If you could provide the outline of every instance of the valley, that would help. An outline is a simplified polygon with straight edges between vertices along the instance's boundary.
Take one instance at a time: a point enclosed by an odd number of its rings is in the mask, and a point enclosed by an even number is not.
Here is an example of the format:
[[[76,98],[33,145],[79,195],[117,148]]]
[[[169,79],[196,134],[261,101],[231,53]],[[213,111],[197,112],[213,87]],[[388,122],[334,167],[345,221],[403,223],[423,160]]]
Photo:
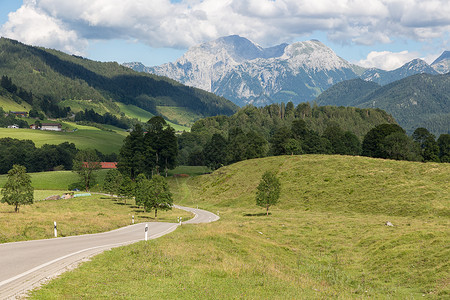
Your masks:
[[[170,192],[167,197],[175,204],[207,210],[220,216],[220,221],[199,226],[186,224],[162,238],[112,249],[30,293],[30,299],[89,298],[142,298],[145,294],[167,299],[362,299],[424,299],[447,298],[450,294],[449,279],[450,171],[449,74],[444,74],[449,56],[445,53],[431,65],[415,60],[401,68],[390,71],[366,69],[347,62],[317,39],[265,48],[235,34],[192,47],[176,62],[148,68],[139,63],[125,64],[136,71],[113,62],[104,63],[50,49],[30,46],[5,38],[0,38],[0,103],[3,123],[18,121],[21,128],[0,128],[0,162],[5,166],[34,163],[49,172],[29,173],[36,203],[22,206],[19,214],[9,205],[0,202],[0,243],[52,238],[52,221],[58,219],[62,237],[103,232],[129,225],[131,216],[139,223],[151,221],[176,222],[193,217],[186,211],[160,209],[146,193],[157,189],[151,179],[158,177]],[[82,179],[72,169],[77,154],[87,154],[88,148],[99,151],[93,161],[119,162],[118,171],[98,170],[89,191],[103,193],[113,187],[121,199],[99,194],[72,199],[43,200],[49,196],[72,190]],[[264,171],[273,171],[282,184],[281,197],[268,216],[255,203],[256,188]],[[62,132],[28,129],[31,124],[61,123]],[[78,165],[88,170],[90,158],[79,158]],[[56,161],[56,154],[71,158],[63,164]],[[0,175],[0,188],[5,186],[8,175]],[[20,111],[27,112],[27,117],[14,117]]]

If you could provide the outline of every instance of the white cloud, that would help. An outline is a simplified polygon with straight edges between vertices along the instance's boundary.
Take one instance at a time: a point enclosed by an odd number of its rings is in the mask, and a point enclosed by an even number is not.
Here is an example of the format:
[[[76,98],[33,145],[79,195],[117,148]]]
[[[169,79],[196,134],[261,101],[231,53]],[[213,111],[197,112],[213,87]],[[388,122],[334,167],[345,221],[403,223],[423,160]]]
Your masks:
[[[17,12],[10,14],[9,20],[0,30],[1,34],[28,43],[82,52],[86,45],[87,40],[115,39],[138,40],[153,47],[173,47],[184,48],[225,35],[238,34],[249,38],[265,46],[273,45],[281,42],[288,42],[301,36],[310,34],[315,31],[327,31],[330,39],[339,43],[370,45],[378,43],[391,43],[393,38],[414,39],[420,41],[444,37],[450,31],[450,7],[447,0],[432,0],[428,1],[414,0],[319,0],[312,1],[288,0],[183,0],[174,4],[169,0],[27,0]]]
[[[67,28],[62,21],[54,18],[40,11],[31,5],[25,4],[15,12],[10,13],[8,22],[1,27],[0,32],[2,36],[12,38],[29,44],[49,47],[63,50],[70,53],[77,54],[82,54],[83,50],[87,47],[87,40],[80,38],[76,31]]]
[[[377,68],[388,71],[393,70],[400,67],[406,63],[418,57],[418,53],[411,53],[407,51],[395,52],[384,51],[380,52],[373,51],[368,54],[367,59],[361,60],[356,64],[368,68]]]

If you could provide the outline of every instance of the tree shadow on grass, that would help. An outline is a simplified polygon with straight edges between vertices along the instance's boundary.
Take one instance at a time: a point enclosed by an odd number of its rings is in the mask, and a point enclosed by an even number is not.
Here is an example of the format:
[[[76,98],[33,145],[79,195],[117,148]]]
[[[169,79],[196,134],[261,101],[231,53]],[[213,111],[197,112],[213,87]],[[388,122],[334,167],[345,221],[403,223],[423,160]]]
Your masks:
[[[253,213],[244,214],[244,216],[266,216],[268,215],[264,212],[262,213],[255,213],[251,214]],[[269,212],[269,216],[270,215],[273,213]]]
[[[133,205],[131,203],[117,202],[113,204],[116,204],[114,205],[129,206],[131,208],[133,208]]]
[[[150,219],[155,220],[155,218],[150,216],[139,216],[140,219]]]

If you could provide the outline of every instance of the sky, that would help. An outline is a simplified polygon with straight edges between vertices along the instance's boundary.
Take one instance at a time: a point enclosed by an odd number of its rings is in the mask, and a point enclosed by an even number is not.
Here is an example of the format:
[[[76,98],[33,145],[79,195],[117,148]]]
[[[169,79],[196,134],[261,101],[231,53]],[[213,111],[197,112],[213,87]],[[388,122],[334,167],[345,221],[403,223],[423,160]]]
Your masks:
[[[26,44],[60,50],[70,54],[80,55],[98,61],[141,62],[148,67],[174,61],[185,53],[189,47],[225,36],[236,34],[247,38],[263,47],[269,47],[279,44],[317,39],[335,51],[338,55],[352,63],[367,67],[375,67],[387,70],[395,69],[415,58],[421,58],[431,64],[444,50],[450,50],[450,6],[447,0],[230,0],[0,0],[0,36],[14,39]]]

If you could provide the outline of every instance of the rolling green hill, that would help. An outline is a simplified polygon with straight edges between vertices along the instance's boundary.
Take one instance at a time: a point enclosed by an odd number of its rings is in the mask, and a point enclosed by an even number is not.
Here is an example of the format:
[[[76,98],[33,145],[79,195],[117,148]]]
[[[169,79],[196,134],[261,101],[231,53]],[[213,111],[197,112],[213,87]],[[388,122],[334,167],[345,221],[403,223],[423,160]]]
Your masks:
[[[410,134],[418,127],[424,127],[437,136],[441,134],[450,133],[450,74],[440,75],[419,74],[411,76],[384,86],[376,88],[375,83],[364,82],[358,79],[339,83],[330,88],[317,98],[317,103],[321,105],[333,105],[354,106],[364,108],[379,108],[384,110],[393,116],[399,124]]]
[[[33,47],[5,38],[0,38],[0,75],[5,75],[12,79],[13,83],[27,91],[31,91],[35,95],[42,97],[46,96],[58,102],[65,101],[69,102],[75,100],[80,101],[74,106],[74,110],[95,107],[100,109],[99,113],[105,111],[118,114],[120,110],[116,103],[122,103],[128,105],[134,105],[154,114],[159,113],[158,106],[167,106],[176,107],[194,114],[195,118],[191,122],[198,118],[222,114],[229,115],[237,110],[237,106],[223,98],[201,90],[185,86],[167,78],[133,71],[116,63],[111,62],[107,63],[92,61],[81,57],[68,55],[55,50]]]
[[[125,135],[114,131],[103,131],[94,127],[77,125],[80,129],[74,132],[57,132],[26,129],[18,129],[0,128],[0,138],[10,137],[23,140],[25,139],[32,140],[38,148],[44,144],[59,144],[65,142],[74,143],[78,149],[85,149],[89,148],[96,149],[105,154],[114,153],[118,153],[122,145]]]
[[[207,209],[219,214],[222,219],[211,224],[198,226],[182,226],[169,235],[153,240],[111,250],[94,258],[74,271],[66,273],[33,294],[33,299],[77,297],[138,298],[142,295],[159,294],[169,299],[239,299],[443,299],[449,296],[449,260],[450,192],[447,185],[450,180],[450,164],[419,163],[344,156],[304,155],[275,157],[243,161],[217,170],[211,174],[187,179],[175,178],[170,181],[176,204]],[[262,174],[268,170],[275,171],[283,184],[279,204],[270,208],[271,215],[267,217],[264,209],[255,205],[255,191]],[[388,220],[395,226],[385,226]]]

